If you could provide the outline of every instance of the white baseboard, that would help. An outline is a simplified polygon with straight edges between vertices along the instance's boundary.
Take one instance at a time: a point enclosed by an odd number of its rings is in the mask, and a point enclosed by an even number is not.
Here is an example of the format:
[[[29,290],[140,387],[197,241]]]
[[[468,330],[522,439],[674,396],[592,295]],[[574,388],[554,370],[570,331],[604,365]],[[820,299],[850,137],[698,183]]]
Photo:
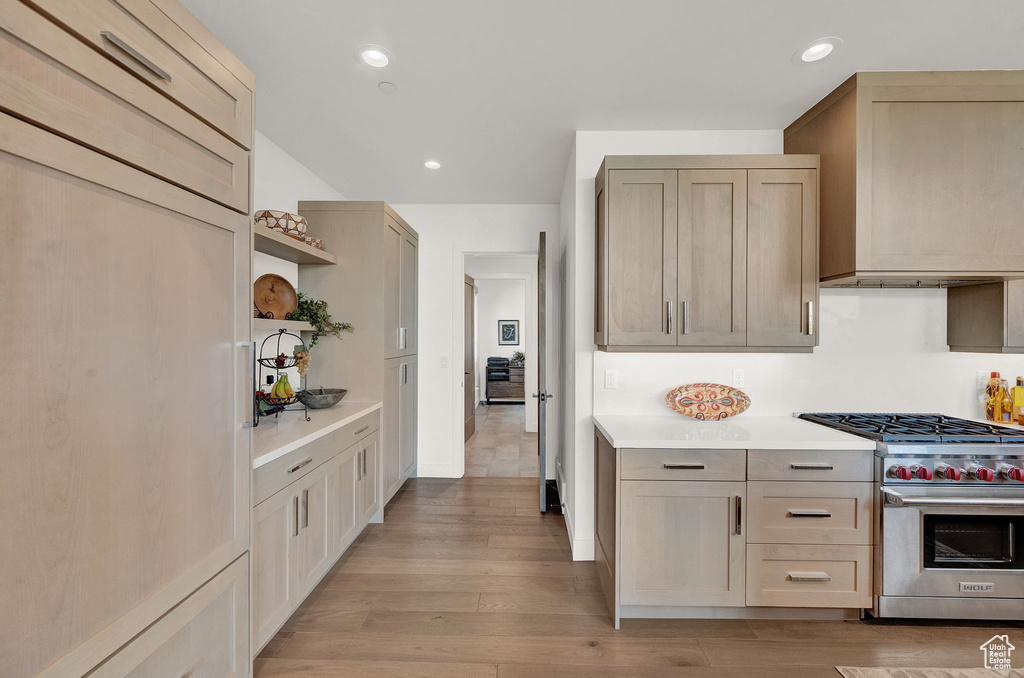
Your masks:
[[[423,478],[452,478],[453,469],[452,464],[425,464],[419,463],[416,469],[416,477]]]
[[[574,561],[591,561],[595,560],[595,543],[593,539],[577,539],[575,536],[575,530],[572,516],[563,503],[563,514],[565,521],[572,554]]]

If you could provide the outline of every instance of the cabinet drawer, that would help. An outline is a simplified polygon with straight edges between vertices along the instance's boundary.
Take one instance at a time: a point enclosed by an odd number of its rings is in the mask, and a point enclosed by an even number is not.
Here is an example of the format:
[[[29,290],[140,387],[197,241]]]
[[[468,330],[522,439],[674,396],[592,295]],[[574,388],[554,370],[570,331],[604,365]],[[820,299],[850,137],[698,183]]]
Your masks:
[[[871,524],[874,488],[873,483],[824,483],[764,482],[750,481],[748,485],[748,541],[752,543],[821,544],[846,544],[867,545],[871,543]]]
[[[61,28],[20,2],[3,0],[4,11],[0,20],[0,98],[3,107],[20,117],[246,214],[249,206],[249,153],[155,90],[139,84],[134,77],[84,43],[74,40]],[[81,7],[98,3],[62,3],[75,14],[85,11]]]
[[[747,549],[747,568],[746,605],[752,606],[834,608],[865,608],[871,606],[871,575],[872,547],[843,545],[832,546],[784,545],[762,545],[748,544]]]
[[[253,93],[228,69],[150,0],[91,0],[87,2],[68,2],[64,0],[33,0],[32,4],[48,15],[56,17],[74,36],[119,64],[151,88],[162,93],[246,149],[252,148]]]
[[[748,450],[748,476],[750,480],[837,481],[872,481],[873,450],[855,450],[833,451],[811,450],[804,451],[784,450]]]
[[[248,554],[240,558],[88,675],[88,678],[162,678],[170,676],[188,676],[192,678],[223,678],[248,676],[248,627],[249,623]]]
[[[379,410],[366,415],[295,450],[284,456],[254,470],[253,475],[253,507],[274,494],[318,467],[342,451],[379,429]]]
[[[623,449],[621,453],[621,479],[626,480],[688,480],[741,481],[745,480],[746,452],[742,450],[690,450],[668,449]]]

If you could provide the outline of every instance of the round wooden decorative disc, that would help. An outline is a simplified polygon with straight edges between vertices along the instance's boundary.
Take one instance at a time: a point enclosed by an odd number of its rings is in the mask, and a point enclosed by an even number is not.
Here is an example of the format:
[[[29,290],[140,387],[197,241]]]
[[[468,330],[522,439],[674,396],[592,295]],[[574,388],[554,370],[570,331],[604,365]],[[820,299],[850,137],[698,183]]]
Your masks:
[[[287,319],[287,315],[296,310],[298,305],[298,298],[295,288],[284,278],[275,274],[265,274],[256,280],[254,284],[254,305],[263,316],[278,319]]]

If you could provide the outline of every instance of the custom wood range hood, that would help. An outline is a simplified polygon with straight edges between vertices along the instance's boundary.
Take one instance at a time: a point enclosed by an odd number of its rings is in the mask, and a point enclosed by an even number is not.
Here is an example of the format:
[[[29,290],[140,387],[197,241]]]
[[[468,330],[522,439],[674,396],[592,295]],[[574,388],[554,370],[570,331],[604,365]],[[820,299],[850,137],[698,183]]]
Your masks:
[[[785,130],[785,153],[821,155],[820,208],[820,277],[824,287],[951,287],[1024,277],[1024,71],[958,71],[954,72],[872,72],[855,74]]]

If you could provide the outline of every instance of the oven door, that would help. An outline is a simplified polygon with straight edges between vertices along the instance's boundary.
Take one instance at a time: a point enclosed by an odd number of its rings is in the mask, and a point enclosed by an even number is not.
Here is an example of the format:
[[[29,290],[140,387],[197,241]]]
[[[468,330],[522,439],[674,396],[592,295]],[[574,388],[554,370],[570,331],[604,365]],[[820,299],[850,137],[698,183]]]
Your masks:
[[[974,598],[1024,598],[1024,487],[923,487],[882,487],[882,571],[881,594],[885,596],[914,596]]]

